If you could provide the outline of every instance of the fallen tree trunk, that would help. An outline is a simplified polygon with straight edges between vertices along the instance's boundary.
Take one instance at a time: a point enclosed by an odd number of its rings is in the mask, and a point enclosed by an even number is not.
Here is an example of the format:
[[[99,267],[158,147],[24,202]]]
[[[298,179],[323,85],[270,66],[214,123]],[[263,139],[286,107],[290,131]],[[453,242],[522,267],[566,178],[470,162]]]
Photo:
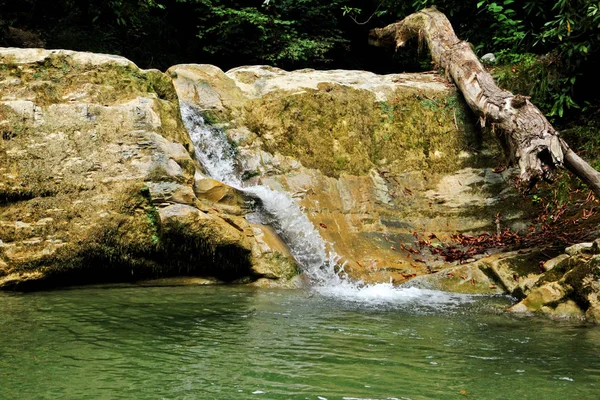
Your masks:
[[[525,97],[519,94],[515,95],[498,87],[490,74],[486,71],[473,51],[469,43],[459,40],[445,15],[433,7],[410,15],[403,20],[382,28],[373,29],[368,36],[371,45],[403,47],[410,38],[418,37],[420,44],[424,39],[428,46],[434,63],[445,71],[454,81],[472,110],[479,118],[482,126],[486,126],[494,131],[501,141],[506,151],[509,163],[518,163],[520,170],[520,182],[528,189],[541,179],[552,182],[553,170],[565,166],[590,187],[598,198],[600,198],[600,174],[572,151],[548,121],[542,112]]]

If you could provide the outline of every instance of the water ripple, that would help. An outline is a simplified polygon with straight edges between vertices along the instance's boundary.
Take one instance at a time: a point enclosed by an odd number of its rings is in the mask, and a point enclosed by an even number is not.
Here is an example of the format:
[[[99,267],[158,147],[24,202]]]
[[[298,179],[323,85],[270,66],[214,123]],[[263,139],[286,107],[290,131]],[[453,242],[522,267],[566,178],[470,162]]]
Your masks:
[[[0,398],[111,399],[115,398],[164,399],[316,399],[320,396],[328,399],[459,398],[463,392],[476,399],[499,399],[509,392],[512,398],[533,399],[595,398],[600,389],[600,335],[597,328],[538,320],[522,320],[484,310],[509,304],[507,299],[483,297],[454,297],[444,294],[410,290],[380,306],[310,291],[266,291],[229,287],[184,288],[83,289],[21,295],[0,295]]]

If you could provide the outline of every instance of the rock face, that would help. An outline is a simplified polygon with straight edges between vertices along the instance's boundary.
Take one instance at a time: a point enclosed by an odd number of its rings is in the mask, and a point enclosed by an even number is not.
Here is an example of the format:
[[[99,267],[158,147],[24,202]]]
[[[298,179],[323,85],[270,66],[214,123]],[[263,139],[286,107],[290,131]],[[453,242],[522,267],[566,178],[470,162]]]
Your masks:
[[[292,277],[295,273],[295,266],[285,246],[268,228],[250,225],[243,217],[244,204],[240,194],[221,188],[204,176],[194,157],[194,148],[181,120],[177,95],[168,76],[156,70],[141,70],[124,58],[98,54],[30,49],[0,49],[0,288],[26,288],[43,285],[134,280],[179,275],[213,276],[221,280]],[[277,264],[278,274],[269,269],[275,258],[286,262]]]
[[[194,146],[182,123],[178,102],[189,103],[202,110],[206,121],[221,127],[236,149],[239,176],[249,185],[258,183],[293,195],[326,242],[330,243],[351,277],[366,282],[391,282],[466,293],[508,293],[521,300],[510,311],[542,314],[600,322],[600,242],[577,244],[560,254],[538,249],[481,255],[460,266],[444,264],[415,243],[415,236],[436,243],[456,232],[488,232],[503,229],[524,230],[537,211],[533,204],[519,196],[509,183],[512,171],[494,172],[501,153],[493,140],[483,140],[453,89],[435,74],[398,74],[382,76],[362,71],[287,71],[265,66],[237,68],[226,73],[211,65],[177,65],[166,72],[140,69],[124,58],[97,54],[29,49],[0,49],[0,288],[26,289],[52,285],[161,279],[162,284],[237,281],[263,286],[300,285],[299,269],[284,242],[271,227],[249,222],[246,218],[254,203],[244,192],[208,177],[196,160]]]
[[[426,265],[435,266],[434,260],[424,255],[402,251],[402,246],[411,247],[415,240],[413,234],[434,234],[441,239],[457,231],[466,232],[496,231],[496,214],[502,214],[502,228],[523,229],[532,212],[532,201],[524,201],[508,184],[511,171],[496,174],[492,170],[501,160],[501,150],[496,148],[494,140],[483,140],[453,88],[435,73],[378,75],[362,71],[326,71],[304,70],[289,72],[266,66],[242,67],[224,73],[216,67],[208,65],[177,65],[166,71],[173,78],[180,100],[202,109],[207,120],[222,127],[238,151],[240,173],[248,184],[260,183],[293,194],[326,241],[330,242],[346,264],[345,270],[353,277],[368,282],[401,282],[430,272]]]
[[[522,301],[511,307],[510,311],[521,313],[541,313],[555,318],[584,319],[591,322],[600,323],[600,238],[594,242],[577,244],[566,249],[566,253],[548,261],[543,265],[547,272],[541,276],[535,286]]]

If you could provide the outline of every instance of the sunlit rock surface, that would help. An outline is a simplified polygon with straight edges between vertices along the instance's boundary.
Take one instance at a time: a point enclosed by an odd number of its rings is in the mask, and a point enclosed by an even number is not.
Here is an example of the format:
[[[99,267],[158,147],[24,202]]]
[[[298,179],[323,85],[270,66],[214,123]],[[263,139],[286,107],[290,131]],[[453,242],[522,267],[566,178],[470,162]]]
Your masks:
[[[585,243],[568,248],[564,254],[538,249],[478,255],[461,265],[444,262],[416,244],[417,237],[438,246],[455,232],[472,233],[527,230],[539,208],[512,189],[513,171],[493,172],[503,160],[493,138],[482,137],[453,87],[435,73],[378,75],[363,71],[285,71],[267,66],[240,67],[226,73],[211,65],[178,65],[166,72],[141,70],[122,57],[64,51],[0,49],[0,288],[26,288],[77,283],[139,281],[178,276],[156,284],[202,284],[225,281],[250,282],[261,287],[304,285],[289,248],[273,228],[248,217],[257,200],[254,193],[214,180],[196,160],[193,143],[182,122],[179,102],[193,104],[211,125],[221,127],[235,150],[237,174],[245,187],[260,184],[291,195],[303,209],[312,224],[340,257],[338,264],[351,277],[367,283],[403,284],[464,293],[510,294],[521,301],[511,311],[600,321],[600,281],[598,243]]]
[[[545,267],[547,271],[540,279],[537,284],[523,300],[511,307],[510,311],[521,313],[535,313],[544,314],[554,318],[575,319],[585,319],[591,322],[600,322],[600,238],[594,242],[577,244],[566,249],[566,253],[546,262]]]
[[[280,278],[268,269],[274,258],[283,259],[294,272],[295,266],[281,241],[242,219],[244,205],[238,194],[206,185],[189,136],[181,121],[178,99],[169,77],[157,70],[142,70],[122,57],[87,53],[30,49],[0,49],[0,287],[25,289],[39,286],[138,280],[177,275],[213,276],[222,280],[243,279],[252,280],[264,276]]]
[[[225,73],[210,65],[178,65],[169,69],[181,102],[193,104],[203,111],[206,120],[223,128],[237,149],[240,173],[247,185],[258,183],[293,194],[325,240],[331,243],[346,264],[345,271],[352,277],[368,282],[402,282],[447,266],[431,257],[402,251],[401,246],[413,247],[414,234],[427,235],[434,233],[442,239],[455,232],[496,231],[496,214],[502,214],[502,228],[525,229],[534,212],[531,202],[523,200],[511,186],[511,170],[498,173],[491,171],[502,161],[501,152],[491,138],[482,138],[453,87],[435,73],[378,75],[363,71],[327,71],[305,70],[288,72],[268,66],[238,67]],[[474,286],[486,292],[499,292],[486,282]]]

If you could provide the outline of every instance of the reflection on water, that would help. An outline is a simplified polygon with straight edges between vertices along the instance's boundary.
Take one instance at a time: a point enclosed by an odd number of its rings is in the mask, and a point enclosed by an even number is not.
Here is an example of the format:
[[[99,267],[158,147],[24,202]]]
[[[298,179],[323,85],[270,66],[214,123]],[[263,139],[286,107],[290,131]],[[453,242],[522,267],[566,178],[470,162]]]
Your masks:
[[[296,291],[271,291],[232,287],[81,289],[29,294],[0,294],[0,398],[126,399],[414,399],[597,399],[600,392],[600,327],[518,318],[500,312],[510,301],[505,298],[449,295],[413,289],[394,299],[361,302],[318,292]]]

